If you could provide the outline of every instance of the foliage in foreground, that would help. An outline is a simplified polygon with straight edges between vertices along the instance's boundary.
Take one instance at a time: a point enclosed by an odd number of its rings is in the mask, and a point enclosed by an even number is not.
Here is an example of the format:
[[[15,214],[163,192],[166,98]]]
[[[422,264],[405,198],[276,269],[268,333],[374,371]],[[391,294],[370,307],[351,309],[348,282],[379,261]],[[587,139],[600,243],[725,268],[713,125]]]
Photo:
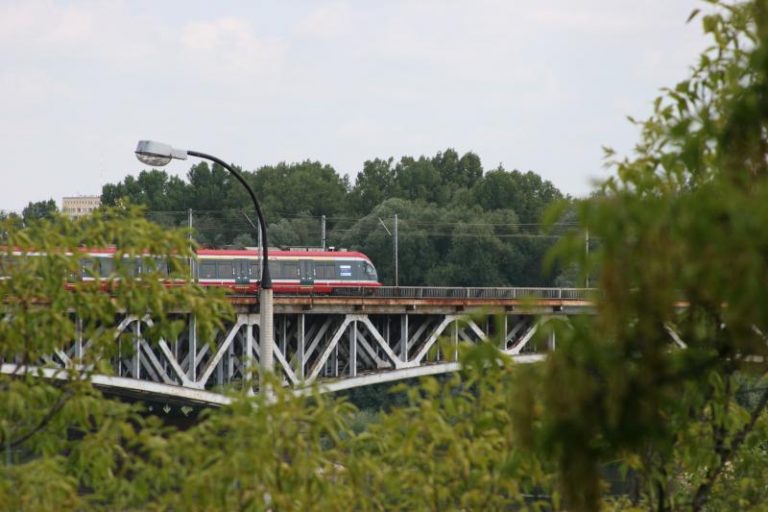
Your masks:
[[[171,436],[163,449],[165,461],[147,469],[161,475],[166,485],[158,485],[151,505],[159,509],[218,510],[456,510],[501,510],[513,506],[537,508],[547,500],[538,500],[531,494],[549,482],[533,457],[526,456],[517,449],[511,419],[513,406],[506,398],[514,387],[515,374],[489,346],[467,354],[465,373],[441,385],[432,378],[409,390],[409,403],[386,414],[359,434],[349,428],[355,413],[353,406],[326,396],[295,397],[284,390],[278,391],[275,403],[242,400],[229,410],[214,412],[189,431]]]
[[[158,424],[139,415],[139,408],[104,399],[87,379],[92,373],[109,373],[110,361],[121,350],[124,358],[135,347],[132,337],[115,339],[113,328],[125,316],[150,316],[155,324],[143,334],[148,339],[175,339],[183,325],[171,315],[176,311],[194,311],[200,319],[201,334],[207,336],[230,311],[222,297],[189,282],[187,262],[192,250],[183,232],[170,232],[144,220],[137,210],[115,210],[74,221],[59,217],[32,223],[23,230],[14,218],[0,224],[2,251],[0,255],[0,317],[0,362],[18,364],[16,374],[0,376],[0,444],[3,454],[0,470],[0,501],[7,510],[46,510],[79,509],[95,503],[115,503],[136,498],[135,467]],[[108,278],[100,278],[98,268],[86,270],[93,279],[80,279],[85,248],[114,246],[113,271]],[[83,350],[71,354],[68,369],[56,372],[55,379],[42,378],[36,370],[26,370],[26,366],[50,366],[48,358],[75,339],[82,340]],[[134,277],[134,266],[140,259],[145,270],[141,280]],[[162,284],[170,278],[175,286]]]
[[[600,243],[600,250],[585,257],[578,235],[560,246],[560,255],[579,261],[584,272],[596,272],[600,293],[597,316],[592,320],[561,323],[558,329],[558,351],[546,362],[546,378],[528,393],[542,395],[541,410],[531,410],[527,423],[558,463],[564,499],[575,510],[597,510],[603,501],[600,464],[617,460],[636,477],[643,507],[653,510],[739,510],[764,506],[767,465],[763,458],[767,444],[765,411],[768,398],[765,376],[768,353],[768,232],[764,228],[768,213],[768,130],[768,3],[761,1],[732,4],[713,2],[717,9],[702,17],[705,31],[712,36],[712,47],[705,51],[689,77],[656,100],[652,117],[641,123],[641,138],[634,157],[613,162],[618,174],[606,182],[597,196],[578,205],[579,220]]]

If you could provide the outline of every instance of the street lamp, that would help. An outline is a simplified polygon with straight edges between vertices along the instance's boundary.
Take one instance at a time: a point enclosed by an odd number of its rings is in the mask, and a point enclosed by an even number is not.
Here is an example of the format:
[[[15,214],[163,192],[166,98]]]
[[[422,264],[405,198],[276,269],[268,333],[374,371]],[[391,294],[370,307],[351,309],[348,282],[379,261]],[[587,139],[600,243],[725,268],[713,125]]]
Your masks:
[[[252,200],[258,216],[261,233],[263,260],[259,295],[260,313],[260,361],[262,373],[262,384],[260,388],[264,391],[264,376],[273,371],[273,349],[274,345],[273,332],[273,294],[271,277],[268,263],[268,241],[266,223],[262,212],[253,190],[243,178],[239,172],[217,157],[196,151],[176,149],[169,145],[153,141],[145,140],[138,142],[135,154],[140,161],[151,166],[163,166],[175,159],[186,160],[188,155],[209,160],[221,166],[230,172],[247,190]]]

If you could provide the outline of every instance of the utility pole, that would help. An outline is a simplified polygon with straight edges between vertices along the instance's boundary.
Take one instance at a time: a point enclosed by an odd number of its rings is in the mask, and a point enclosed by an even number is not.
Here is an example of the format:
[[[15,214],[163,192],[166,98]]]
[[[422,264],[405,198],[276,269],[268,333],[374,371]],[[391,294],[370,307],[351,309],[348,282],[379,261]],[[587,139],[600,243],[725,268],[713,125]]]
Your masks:
[[[192,210],[190,207],[188,210],[188,239],[191,248],[193,240],[193,236],[192,227],[193,227],[192,220]],[[190,270],[190,277],[194,282],[196,273],[195,264],[195,258],[192,256],[190,256],[189,266]]]
[[[394,278],[394,282],[395,286],[399,286],[399,279],[398,256],[398,218],[397,214],[394,214],[394,221],[393,232],[390,232],[383,220],[381,218],[377,218],[389,236],[390,235],[393,239],[393,249],[394,271],[395,275]]]
[[[245,211],[241,210],[242,214],[247,221],[257,233],[257,253],[261,258],[261,229],[260,225],[255,224],[245,212]],[[259,278],[260,280],[260,275]]]
[[[321,244],[322,250],[326,250],[326,216],[322,214],[321,219]]]
[[[589,289],[589,266],[588,262],[589,256],[589,231],[587,227],[585,230],[585,252],[587,265],[586,266],[585,283],[585,287]]]
[[[398,253],[398,217],[396,213],[394,215],[393,242],[394,258],[395,280],[395,287],[399,286],[399,276]]]

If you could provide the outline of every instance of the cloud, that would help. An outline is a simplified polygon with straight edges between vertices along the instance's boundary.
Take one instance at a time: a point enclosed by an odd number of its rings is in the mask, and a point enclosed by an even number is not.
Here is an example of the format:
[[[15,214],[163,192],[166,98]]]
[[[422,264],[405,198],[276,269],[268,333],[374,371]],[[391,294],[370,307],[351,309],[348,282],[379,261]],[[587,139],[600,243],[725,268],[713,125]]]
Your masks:
[[[136,54],[136,48],[143,48],[142,55],[146,55],[151,45],[145,44],[152,29],[150,20],[126,12],[121,2],[107,1],[94,3],[86,2],[75,2],[64,4],[48,0],[30,0],[22,2],[12,2],[0,6],[0,44],[7,53],[13,53],[37,59],[47,59],[68,56],[86,59],[113,60]]]
[[[323,39],[334,39],[347,35],[355,33],[356,24],[359,20],[358,12],[352,9],[347,3],[339,2],[334,2],[317,6],[297,23],[296,31],[299,36],[313,37]]]
[[[55,79],[50,72],[43,69],[24,67],[14,67],[0,71],[0,97],[5,99],[0,104],[0,112],[4,115],[14,114],[28,116],[45,110],[45,105],[52,101],[61,101],[70,96],[74,91],[64,83]]]
[[[244,97],[250,101],[259,96],[259,90],[275,91],[282,70],[283,45],[278,37],[260,35],[248,18],[232,16],[203,16],[204,22],[185,12],[178,16],[168,16],[179,8],[159,6],[148,11],[118,0],[58,2],[50,0],[27,0],[0,4],[0,88],[9,104],[18,105],[60,101],[65,91],[84,100],[97,88],[106,96],[112,88],[116,99],[127,94],[135,96],[137,84],[152,84],[150,90],[155,98],[159,89],[175,91],[174,99],[182,97],[181,83],[188,95],[205,95],[205,84],[213,84],[222,99],[210,94],[210,102],[242,102]]]
[[[246,20],[230,17],[226,17],[207,21],[190,23],[181,28],[180,41],[184,56],[207,75],[224,73],[223,80],[244,79],[276,73],[282,51],[279,40],[258,37],[252,25]]]
[[[66,47],[79,44],[88,39],[93,32],[94,26],[94,17],[92,13],[77,6],[62,6],[51,1],[32,0],[25,2],[7,3],[0,6],[0,42],[4,47],[15,46],[22,46],[42,48]]]

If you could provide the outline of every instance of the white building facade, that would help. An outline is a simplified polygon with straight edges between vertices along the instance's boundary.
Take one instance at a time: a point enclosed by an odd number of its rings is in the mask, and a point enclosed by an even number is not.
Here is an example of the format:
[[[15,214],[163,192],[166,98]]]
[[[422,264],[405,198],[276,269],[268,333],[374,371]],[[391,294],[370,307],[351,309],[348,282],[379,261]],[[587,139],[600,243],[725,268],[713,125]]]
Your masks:
[[[89,214],[98,208],[101,205],[100,196],[78,196],[74,197],[63,197],[62,202],[62,212],[66,215],[74,218]]]

